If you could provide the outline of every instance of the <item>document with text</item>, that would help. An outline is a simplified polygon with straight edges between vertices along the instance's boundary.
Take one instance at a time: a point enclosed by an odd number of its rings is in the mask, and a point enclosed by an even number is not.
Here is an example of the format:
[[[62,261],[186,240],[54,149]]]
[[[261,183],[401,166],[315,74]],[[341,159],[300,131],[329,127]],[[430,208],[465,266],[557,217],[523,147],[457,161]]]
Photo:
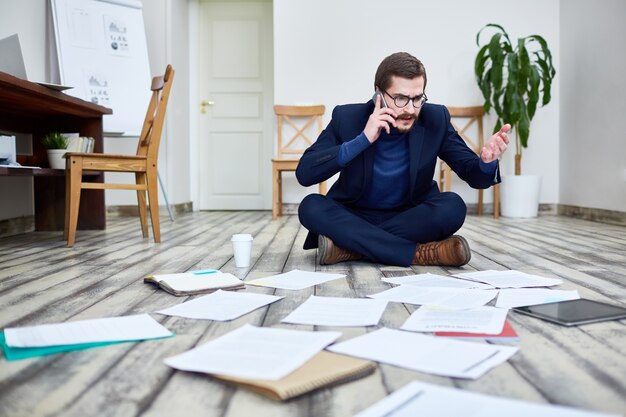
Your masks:
[[[405,330],[423,332],[455,332],[489,334],[499,334],[502,332],[508,311],[507,309],[485,306],[462,310],[436,308],[427,306],[423,306],[411,314],[410,318],[402,325],[401,329]]]
[[[177,316],[196,319],[204,319],[220,321],[225,321],[232,320],[259,308],[277,301],[285,297],[278,296],[245,292],[236,292],[219,290],[210,294],[156,312],[164,315]]]
[[[460,279],[458,278],[445,276],[428,273],[421,274],[387,278],[382,278],[382,281],[397,285],[402,285],[404,284],[421,287],[452,288],[471,289],[491,289],[495,288],[487,284]]]
[[[382,300],[358,298],[322,297],[316,296],[312,296],[281,321],[284,322],[298,324],[305,324],[327,326],[370,326],[377,325],[387,305],[387,300]]]
[[[571,407],[547,404],[536,403],[481,394],[455,388],[446,387],[417,381],[408,384],[353,417],[412,417],[419,416],[456,417],[460,416],[467,417],[526,417],[530,416],[537,417],[620,417],[616,414],[612,414],[582,410]]]
[[[515,288],[538,287],[547,287],[561,284],[563,280],[551,278],[547,278],[514,270],[497,271],[495,270],[480,271],[467,273],[456,274],[453,276],[472,281],[485,283],[493,286],[497,288]]]
[[[398,330],[383,328],[331,346],[326,349],[334,352],[376,361],[427,373],[444,376],[471,379],[476,379],[494,367],[508,360],[519,348],[514,347],[466,342]]]
[[[165,364],[176,369],[187,371],[211,373],[243,378],[271,380],[277,380],[289,374],[302,365],[340,336],[341,332],[320,332],[293,330],[277,328],[262,328],[249,325],[245,325],[200,346],[179,355],[164,360]]]
[[[244,282],[246,284],[267,287],[277,288],[291,290],[298,290],[306,288],[326,282],[347,277],[343,274],[322,273],[318,272],[302,271],[296,269],[285,273],[276,275],[253,280]]]
[[[429,305],[460,309],[478,307],[486,304],[495,298],[497,294],[497,290],[477,290],[450,288],[424,288],[411,285],[401,285],[376,294],[368,295],[368,297],[396,302],[423,305]]]
[[[511,308],[530,305],[546,304],[555,302],[579,299],[580,297],[577,290],[557,290],[538,288],[526,288],[524,289],[504,289],[500,290],[496,303],[496,307],[503,308]]]

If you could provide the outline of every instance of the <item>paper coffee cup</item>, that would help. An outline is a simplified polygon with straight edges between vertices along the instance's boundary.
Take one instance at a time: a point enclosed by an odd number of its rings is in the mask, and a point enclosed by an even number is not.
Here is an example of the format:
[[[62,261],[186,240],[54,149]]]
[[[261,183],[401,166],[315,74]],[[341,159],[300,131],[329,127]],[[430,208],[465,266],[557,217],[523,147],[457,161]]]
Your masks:
[[[234,234],[231,239],[234,255],[236,267],[243,268],[250,266],[251,251],[253,238],[251,234]]]

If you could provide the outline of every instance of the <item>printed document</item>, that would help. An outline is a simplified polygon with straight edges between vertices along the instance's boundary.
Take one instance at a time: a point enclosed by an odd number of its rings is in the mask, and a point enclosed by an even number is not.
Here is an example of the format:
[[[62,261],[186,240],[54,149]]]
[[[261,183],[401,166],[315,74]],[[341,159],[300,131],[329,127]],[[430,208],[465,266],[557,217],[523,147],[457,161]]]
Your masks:
[[[508,311],[509,310],[486,306],[463,310],[457,310],[437,308],[427,306],[423,306],[414,312],[400,328],[404,330],[423,332],[456,332],[486,334],[499,334],[502,332]]]
[[[472,281],[485,283],[493,286],[497,288],[514,288],[537,287],[546,287],[558,285],[562,283],[561,279],[547,278],[529,274],[514,270],[498,271],[490,270],[456,274],[453,276]]]
[[[448,288],[479,289],[491,289],[495,288],[487,284],[465,280],[457,278],[427,273],[414,275],[404,276],[389,278],[382,278],[382,281],[397,285],[402,285],[404,284],[422,287],[435,287],[439,288],[443,287]]]
[[[447,288],[424,288],[411,285],[402,285],[379,293],[367,296],[371,298],[380,299],[396,302],[423,305],[431,305],[459,309],[479,307],[484,305],[496,297],[498,290],[478,290]]]
[[[39,347],[101,342],[132,341],[152,339],[171,336],[173,334],[147,314],[95,319],[44,325],[5,329],[6,344],[11,347]]]
[[[301,324],[305,324],[327,326],[373,326],[378,324],[387,304],[387,300],[382,300],[359,298],[349,298],[312,296],[281,321],[283,322]]]
[[[333,280],[345,277],[347,275],[341,274],[336,274],[295,270],[281,274],[253,280],[245,282],[246,284],[260,286],[292,290],[299,290]]]
[[[285,297],[279,296],[242,292],[236,292],[219,290],[212,293],[157,312],[164,315],[177,316],[196,319],[204,319],[220,321],[225,321],[232,320],[259,308],[284,298]]]
[[[383,328],[331,346],[326,349],[334,352],[376,361],[427,373],[444,376],[472,379],[476,379],[494,367],[508,360],[519,348],[514,347],[459,341],[448,338],[442,338],[398,330]]]
[[[468,417],[570,417],[618,417],[618,414],[611,414],[587,411],[565,406],[535,403],[487,395],[454,388],[446,387],[422,382],[414,381],[400,389],[356,415],[353,417],[409,417],[422,416],[455,417],[459,416]]]
[[[511,308],[530,305],[546,304],[555,302],[579,299],[580,297],[577,290],[556,290],[537,288],[531,288],[529,289],[506,289],[500,290],[496,304],[496,307],[505,308]]]
[[[189,351],[165,360],[165,364],[176,369],[187,371],[211,373],[243,378],[271,380],[278,380],[291,373],[340,336],[341,332],[321,332],[292,330],[276,328],[262,328],[249,325],[245,325],[237,329]]]

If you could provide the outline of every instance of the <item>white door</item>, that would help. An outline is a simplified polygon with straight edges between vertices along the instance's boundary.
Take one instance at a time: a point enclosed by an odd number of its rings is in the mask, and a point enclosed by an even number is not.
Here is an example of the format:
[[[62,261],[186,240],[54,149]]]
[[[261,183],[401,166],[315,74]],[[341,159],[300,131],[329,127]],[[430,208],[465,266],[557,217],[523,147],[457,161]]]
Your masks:
[[[200,2],[199,48],[200,82],[199,125],[200,209],[206,210],[215,209],[271,209],[271,160],[274,149],[273,75],[272,2]]]

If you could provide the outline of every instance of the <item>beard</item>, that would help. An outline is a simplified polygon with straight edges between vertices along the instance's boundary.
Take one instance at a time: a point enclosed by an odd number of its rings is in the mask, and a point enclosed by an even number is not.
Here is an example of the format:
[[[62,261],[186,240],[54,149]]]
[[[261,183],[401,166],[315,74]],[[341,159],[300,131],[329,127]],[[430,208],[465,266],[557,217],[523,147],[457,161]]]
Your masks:
[[[417,114],[405,114],[407,113],[397,116],[399,117],[395,120],[398,120],[404,123],[402,125],[398,124],[396,129],[400,132],[403,133],[409,132],[412,128],[417,118]]]

